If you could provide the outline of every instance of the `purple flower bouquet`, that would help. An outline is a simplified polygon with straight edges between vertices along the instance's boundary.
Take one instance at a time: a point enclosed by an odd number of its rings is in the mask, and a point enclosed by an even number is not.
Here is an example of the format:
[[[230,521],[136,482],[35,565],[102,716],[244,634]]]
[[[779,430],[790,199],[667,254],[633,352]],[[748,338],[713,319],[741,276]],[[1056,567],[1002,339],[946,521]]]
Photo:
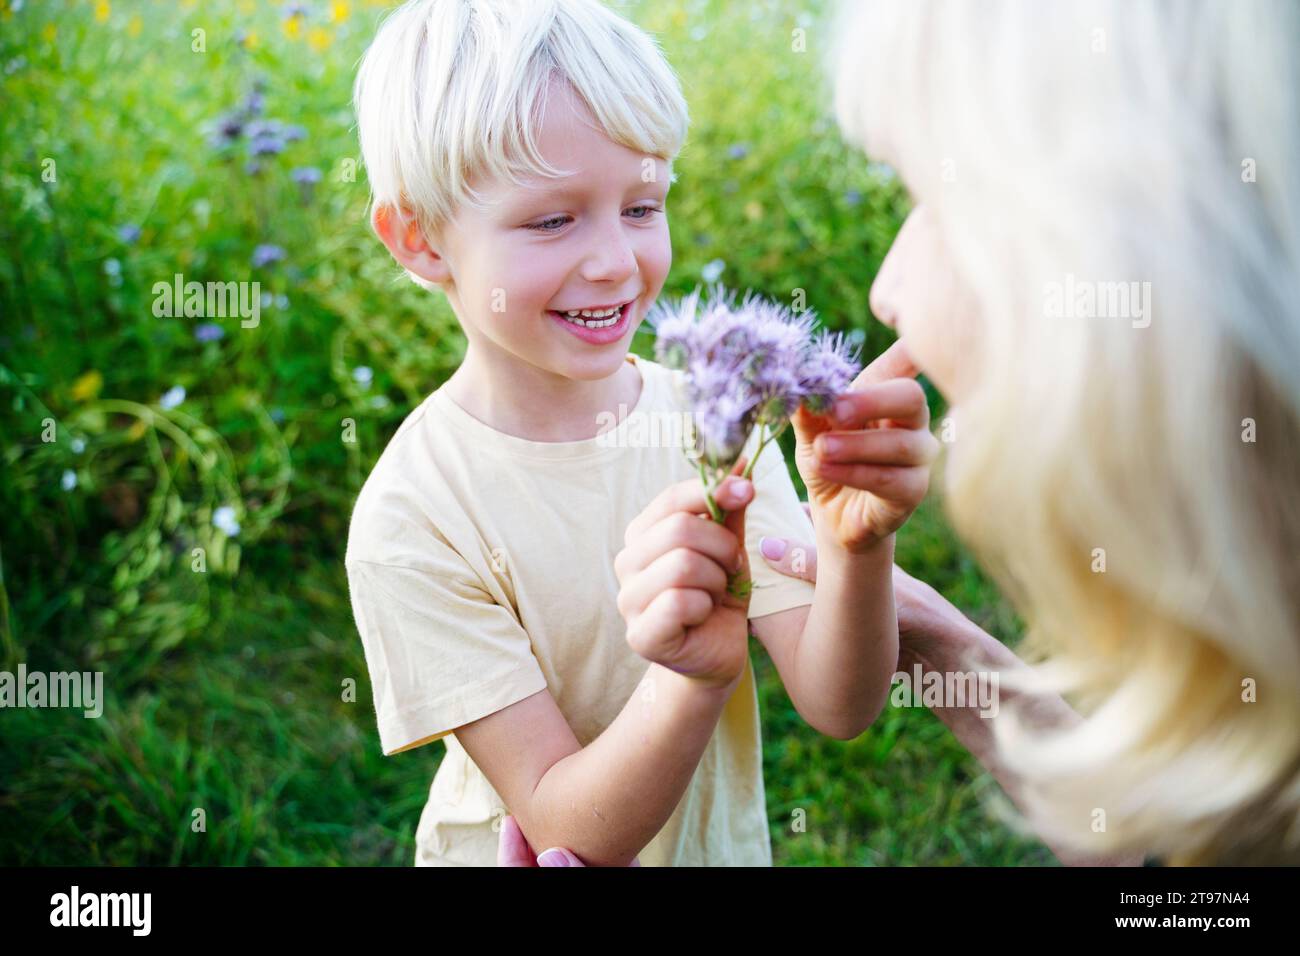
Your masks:
[[[823,415],[837,395],[849,387],[860,368],[855,351],[841,334],[814,330],[813,312],[796,313],[783,305],[747,292],[738,305],[734,293],[714,285],[703,302],[699,288],[676,302],[657,302],[646,318],[656,331],[656,361],[683,373],[693,432],[683,450],[698,467],[711,517],[720,524],[726,519],[713,496],[718,486],[731,473],[755,428],[761,430],[758,446],[741,475],[748,479],[763,449],[780,435],[801,403],[814,413]]]

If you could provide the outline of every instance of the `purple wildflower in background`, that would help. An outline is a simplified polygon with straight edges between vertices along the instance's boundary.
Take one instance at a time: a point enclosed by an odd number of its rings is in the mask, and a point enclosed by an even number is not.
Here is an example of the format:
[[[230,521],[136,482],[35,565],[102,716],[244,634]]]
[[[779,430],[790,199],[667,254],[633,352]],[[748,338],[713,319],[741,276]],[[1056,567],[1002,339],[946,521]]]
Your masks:
[[[316,167],[300,167],[292,170],[290,176],[293,181],[298,184],[301,199],[304,204],[309,203],[313,197],[315,186],[322,180],[322,171]]]
[[[258,268],[285,260],[286,255],[285,250],[281,246],[273,244],[260,244],[254,250],[251,261],[254,268]]]
[[[731,472],[755,429],[760,428],[760,441],[742,476],[748,478],[764,448],[779,436],[800,404],[821,414],[837,394],[849,387],[859,368],[851,343],[842,335],[825,332],[814,334],[814,316],[812,312],[796,313],[783,305],[748,292],[737,305],[734,293],[715,285],[703,301],[699,287],[673,304],[656,303],[647,318],[656,331],[656,357],[662,364],[684,373],[682,379],[695,428],[695,444],[686,454],[696,461],[714,520],[723,521],[712,492]]]
[[[206,343],[221,340],[224,336],[224,330],[219,324],[208,322],[196,326],[194,330],[194,336],[197,341]]]
[[[137,242],[141,236],[141,232],[140,227],[132,223],[126,223],[118,227],[117,234],[119,238],[124,244],[131,245]]]

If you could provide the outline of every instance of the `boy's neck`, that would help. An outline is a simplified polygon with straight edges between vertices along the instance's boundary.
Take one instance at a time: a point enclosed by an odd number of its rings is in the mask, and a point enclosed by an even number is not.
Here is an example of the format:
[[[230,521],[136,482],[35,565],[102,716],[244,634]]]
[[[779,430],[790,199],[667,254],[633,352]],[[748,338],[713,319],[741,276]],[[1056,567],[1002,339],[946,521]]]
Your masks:
[[[616,373],[605,378],[591,381],[574,380],[516,361],[499,370],[486,366],[471,345],[457,371],[442,385],[442,390],[462,409],[491,428],[512,436],[539,442],[564,442],[590,439],[609,429],[610,415],[615,423],[621,421],[638,403],[643,383],[640,371],[624,360]]]

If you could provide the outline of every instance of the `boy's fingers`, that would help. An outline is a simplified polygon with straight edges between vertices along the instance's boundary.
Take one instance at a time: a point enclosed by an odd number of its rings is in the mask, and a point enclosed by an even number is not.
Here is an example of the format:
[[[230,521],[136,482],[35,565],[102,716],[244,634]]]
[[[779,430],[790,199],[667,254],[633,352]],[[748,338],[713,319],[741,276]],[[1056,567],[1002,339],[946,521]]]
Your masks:
[[[937,455],[940,447],[938,440],[925,429],[875,429],[877,430],[837,431],[821,433],[813,443],[818,459],[826,462],[855,463],[902,466],[928,465]]]
[[[760,541],[760,552],[769,565],[783,574],[815,583],[817,566],[817,550],[814,544],[777,537],[763,537]]]
[[[830,426],[843,429],[861,429],[874,420],[888,419],[910,428],[925,428],[929,420],[929,410],[923,388],[915,380],[903,378],[853,389],[840,394],[836,399],[829,417]]]
[[[903,341],[899,339],[858,374],[850,387],[855,389],[863,386],[900,378],[913,378],[918,374],[919,370],[906,348]]]
[[[727,584],[727,572],[714,560],[688,548],[678,548],[661,555],[640,573],[633,576],[620,590],[617,597],[617,608],[624,619],[630,621],[640,614],[660,593],[675,588],[693,588],[708,592],[716,602],[720,601]]]
[[[674,664],[680,655],[686,629],[703,623],[714,613],[715,607],[711,594],[701,590],[676,588],[664,591],[654,598],[641,614],[628,624],[626,639],[633,651],[645,659],[675,669]]]
[[[745,515],[749,504],[745,504],[728,512],[723,525],[733,533],[737,542],[741,562],[739,569],[732,571],[721,599],[723,605],[729,607],[747,607],[752,583],[751,569],[745,542]]]
[[[886,501],[901,505],[915,506],[924,498],[929,486],[929,469],[923,466],[903,467],[868,464],[844,464],[824,461],[817,464],[817,472],[820,477],[828,481],[869,492]]]
[[[614,569],[620,584],[624,584],[663,555],[680,547],[696,551],[730,571],[735,565],[737,545],[732,534],[724,527],[711,520],[701,520],[698,516],[676,512],[649,528],[615,556]]]
[[[658,495],[628,526],[625,532],[625,544],[629,544],[649,527],[676,512],[708,515],[708,510],[704,488],[698,480],[687,479],[670,486]],[[715,497],[719,506],[725,510],[740,504],[753,494],[752,481],[739,479],[738,475],[745,462],[743,458],[737,464],[732,474],[721,483]]]

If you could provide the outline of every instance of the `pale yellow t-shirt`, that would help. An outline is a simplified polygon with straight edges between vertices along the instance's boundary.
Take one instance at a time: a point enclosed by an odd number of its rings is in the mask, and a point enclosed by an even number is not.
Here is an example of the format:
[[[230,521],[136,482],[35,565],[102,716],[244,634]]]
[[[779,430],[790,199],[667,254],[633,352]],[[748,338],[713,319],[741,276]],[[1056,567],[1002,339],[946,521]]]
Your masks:
[[[495,865],[500,820],[509,811],[451,731],[547,688],[583,747],[599,735],[623,709],[650,665],[629,648],[616,602],[619,585],[613,566],[627,526],[667,485],[699,475],[681,450],[678,424],[686,409],[680,389],[682,373],[629,353],[642,378],[641,397],[619,424],[588,440],[539,443],[493,430],[437,389],[404,420],[365,483],[353,510],[346,556],[350,595],[370,674],[382,751],[388,755],[441,738],[447,747],[417,828],[416,865]],[[759,718],[752,666],[747,662],[744,676],[725,708],[683,798],[662,831],[638,854],[643,865],[771,865],[771,852],[763,787]],[[754,581],[749,612],[750,620],[813,602],[813,585],[772,571],[757,551],[760,535],[808,538],[811,528],[793,487],[779,444],[770,443],[755,468],[756,497],[746,512],[746,543]]]

